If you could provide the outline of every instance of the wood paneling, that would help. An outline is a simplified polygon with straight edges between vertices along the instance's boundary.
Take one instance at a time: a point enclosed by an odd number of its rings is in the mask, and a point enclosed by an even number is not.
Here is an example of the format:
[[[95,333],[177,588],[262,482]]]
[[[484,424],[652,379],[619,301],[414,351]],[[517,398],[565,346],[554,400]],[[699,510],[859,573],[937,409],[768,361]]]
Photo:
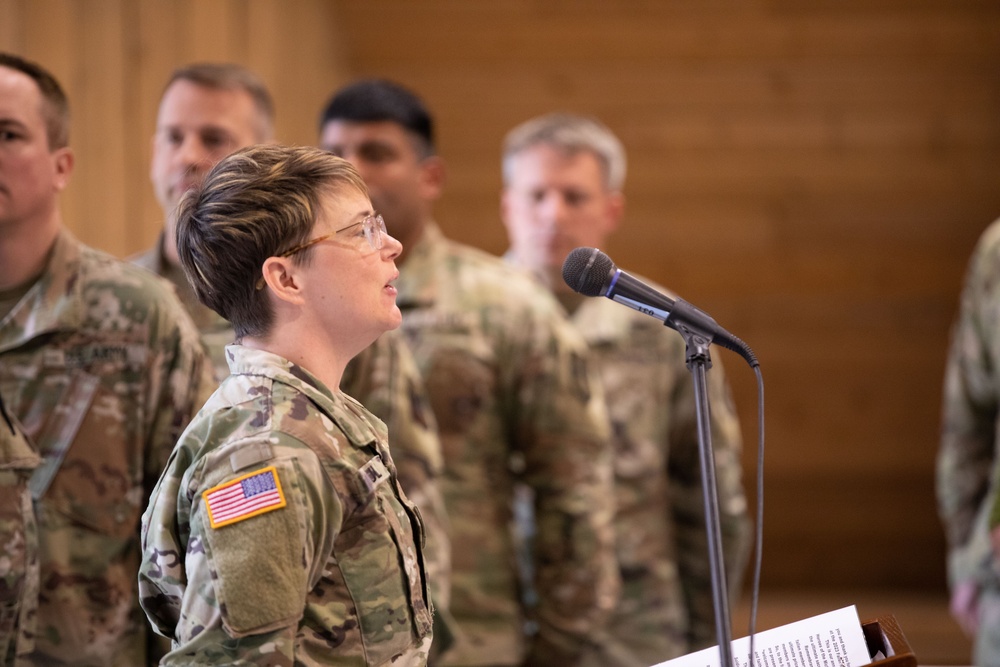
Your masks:
[[[977,235],[1000,211],[1000,5],[968,0],[708,2],[570,0],[339,0],[0,0],[0,47],[37,59],[60,76],[72,97],[78,170],[63,203],[68,224],[86,241],[123,257],[150,244],[162,218],[148,183],[149,148],[160,91],[172,68],[197,59],[231,60],[251,66],[270,84],[278,104],[278,138],[293,143],[312,143],[318,110],[330,92],[352,77],[375,75],[397,79],[423,94],[437,116],[441,152],[450,165],[449,185],[436,213],[448,234],[499,254],[507,245],[497,216],[500,144],[507,129],[532,115],[560,108],[598,115],[620,135],[629,152],[628,221],[607,250],[624,267],[668,285],[752,345],[761,359],[767,390],[767,500],[764,582],[774,586],[884,585],[941,590],[944,579],[943,536],[934,510],[933,475],[944,354],[964,267]],[[753,377],[734,356],[719,350],[733,382],[744,425],[748,485],[753,479],[756,398]]]
[[[159,232],[163,216],[147,178],[158,102],[165,82],[174,68],[196,61],[216,60],[242,63],[257,72],[269,86],[278,106],[276,133],[281,140],[292,143],[311,143],[315,135],[316,114],[327,93],[347,80],[335,4],[321,0],[214,0],[210,2],[187,0],[0,0],[0,48],[40,61],[58,77],[70,96],[72,111],[72,142],[77,158],[76,170],[62,203],[66,223],[84,241],[123,257],[149,246]]]

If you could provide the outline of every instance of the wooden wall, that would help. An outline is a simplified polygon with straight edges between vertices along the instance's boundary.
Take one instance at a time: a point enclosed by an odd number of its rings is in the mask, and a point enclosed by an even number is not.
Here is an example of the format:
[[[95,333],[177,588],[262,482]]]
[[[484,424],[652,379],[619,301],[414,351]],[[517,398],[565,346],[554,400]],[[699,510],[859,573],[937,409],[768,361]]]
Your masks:
[[[316,114],[330,91],[356,75],[396,78],[422,93],[439,118],[440,149],[451,167],[449,187],[437,213],[449,234],[494,252],[504,251],[504,234],[497,216],[500,142],[507,128],[535,114],[560,108],[599,115],[620,135],[630,153],[627,226],[607,249],[618,264],[670,286],[753,346],[761,360],[768,395],[764,582],[768,587],[861,586],[943,591],[944,543],[934,504],[933,477],[944,353],[965,264],[978,233],[1000,212],[1000,4],[970,0],[758,0],[754,2],[601,0],[0,0],[0,47],[37,59],[59,75],[72,97],[78,169],[63,205],[69,226],[88,242],[122,256],[143,248],[156,236],[161,217],[147,179],[150,141],[160,89],[172,67],[202,58],[241,61],[260,73],[276,93],[279,138],[292,143],[314,142]],[[747,486],[753,484],[757,401],[753,376],[736,356],[718,350],[731,375],[744,424]]]
[[[335,3],[309,0],[0,0],[0,47],[39,61],[53,72],[68,90],[73,117],[71,141],[77,156],[77,169],[63,203],[65,222],[86,242],[123,257],[150,246],[162,226],[162,214],[148,179],[151,145],[160,95],[172,69],[189,62],[211,60],[239,62],[253,69],[266,81],[280,108],[276,131],[285,142],[313,143],[318,109],[331,87],[347,81]]]

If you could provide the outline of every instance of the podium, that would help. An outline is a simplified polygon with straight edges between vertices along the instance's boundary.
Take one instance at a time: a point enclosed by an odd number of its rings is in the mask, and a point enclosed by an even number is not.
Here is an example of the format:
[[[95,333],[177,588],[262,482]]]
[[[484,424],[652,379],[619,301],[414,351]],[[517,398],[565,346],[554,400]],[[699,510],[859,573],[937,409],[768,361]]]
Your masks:
[[[862,630],[870,655],[880,650],[886,658],[869,663],[870,667],[917,667],[917,660],[894,616],[888,615],[879,617],[862,623]]]

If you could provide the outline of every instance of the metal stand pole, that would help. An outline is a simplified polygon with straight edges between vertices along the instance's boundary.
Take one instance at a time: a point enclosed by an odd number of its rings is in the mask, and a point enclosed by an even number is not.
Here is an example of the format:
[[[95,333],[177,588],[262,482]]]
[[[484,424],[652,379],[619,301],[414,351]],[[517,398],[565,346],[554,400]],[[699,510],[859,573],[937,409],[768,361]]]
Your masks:
[[[707,386],[707,371],[711,366],[708,338],[690,330],[680,331],[686,342],[687,365],[693,377],[696,407],[697,425],[709,560],[715,616],[716,631],[722,667],[735,667],[732,654],[730,613],[722,544],[714,453],[711,440],[710,413]]]

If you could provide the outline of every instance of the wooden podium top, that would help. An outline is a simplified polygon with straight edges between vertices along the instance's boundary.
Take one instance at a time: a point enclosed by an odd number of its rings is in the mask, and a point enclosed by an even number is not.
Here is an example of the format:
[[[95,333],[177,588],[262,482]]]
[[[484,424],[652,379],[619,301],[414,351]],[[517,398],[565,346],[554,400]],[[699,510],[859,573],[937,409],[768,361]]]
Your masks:
[[[862,623],[862,629],[870,654],[880,651],[886,658],[869,663],[873,666],[886,667],[917,667],[917,660],[894,616],[886,615]]]

